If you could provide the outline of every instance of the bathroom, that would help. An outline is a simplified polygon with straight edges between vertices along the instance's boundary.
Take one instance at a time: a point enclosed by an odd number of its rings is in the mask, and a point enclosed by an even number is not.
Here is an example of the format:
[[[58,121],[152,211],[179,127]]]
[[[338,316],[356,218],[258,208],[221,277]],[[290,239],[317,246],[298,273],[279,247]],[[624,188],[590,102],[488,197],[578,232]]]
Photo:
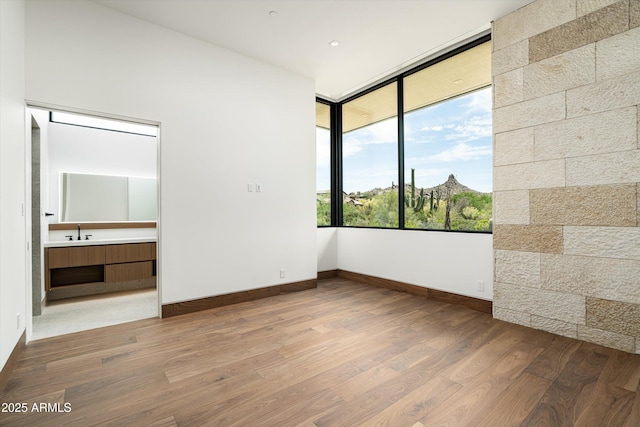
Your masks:
[[[32,207],[33,284],[32,293],[33,330],[32,340],[144,318],[158,316],[157,267],[158,157],[158,126],[151,124],[143,124],[31,107],[29,111],[32,127]]]

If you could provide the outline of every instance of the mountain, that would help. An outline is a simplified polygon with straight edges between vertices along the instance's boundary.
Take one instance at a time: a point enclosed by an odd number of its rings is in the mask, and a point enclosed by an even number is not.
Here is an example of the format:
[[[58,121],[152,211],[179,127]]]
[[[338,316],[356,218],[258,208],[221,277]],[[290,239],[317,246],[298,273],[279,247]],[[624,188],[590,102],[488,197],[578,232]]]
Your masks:
[[[441,195],[444,199],[447,193],[447,189],[450,188],[451,190],[451,195],[465,192],[469,192],[477,194],[491,194],[489,193],[483,193],[472,189],[462,184],[457,180],[453,174],[450,174],[447,180],[443,183],[437,186],[433,187],[424,188],[425,194],[430,194],[431,191],[437,191],[438,187],[440,188]],[[411,184],[405,184],[405,191],[410,193],[411,189]],[[417,194],[420,190],[420,188],[416,187]]]
[[[436,194],[439,187],[441,198],[443,199],[446,197],[447,189],[451,187],[451,195],[465,192],[469,192],[477,194],[492,194],[490,193],[483,193],[472,189],[460,183],[453,174],[450,174],[447,180],[443,183],[433,187],[424,187],[424,194],[427,195],[433,190]],[[372,198],[379,194],[388,192],[398,188],[395,184],[391,187],[384,188],[377,188],[364,192],[350,193],[348,194],[344,193],[342,198],[346,199]],[[405,193],[411,193],[411,185],[405,183]],[[416,187],[416,194],[418,194],[422,188],[420,187]]]

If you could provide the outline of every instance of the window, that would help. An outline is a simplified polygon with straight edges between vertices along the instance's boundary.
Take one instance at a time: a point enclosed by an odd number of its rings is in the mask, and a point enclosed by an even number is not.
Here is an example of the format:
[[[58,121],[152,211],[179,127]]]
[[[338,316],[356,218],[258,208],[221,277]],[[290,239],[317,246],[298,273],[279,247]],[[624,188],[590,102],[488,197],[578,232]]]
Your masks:
[[[392,83],[343,104],[342,109],[342,124],[343,208],[343,225],[350,226],[381,227],[385,228],[398,227],[398,133],[397,106],[397,83]]]
[[[317,215],[317,226],[331,225],[331,127],[330,125],[331,109],[330,105],[319,102],[316,102],[316,193]]]
[[[157,126],[128,122],[78,114],[55,111],[50,111],[50,122],[93,128],[149,136],[157,137]]]
[[[459,231],[489,231],[492,214],[491,178],[492,154],[491,101],[490,42],[486,42],[405,77],[404,82],[404,124],[405,228],[461,230]]]
[[[324,104],[317,104],[318,183],[318,225],[338,225],[358,227],[490,232],[492,221],[492,142],[491,41],[487,35],[339,103],[332,104],[333,110]],[[331,192],[323,187],[331,183]]]

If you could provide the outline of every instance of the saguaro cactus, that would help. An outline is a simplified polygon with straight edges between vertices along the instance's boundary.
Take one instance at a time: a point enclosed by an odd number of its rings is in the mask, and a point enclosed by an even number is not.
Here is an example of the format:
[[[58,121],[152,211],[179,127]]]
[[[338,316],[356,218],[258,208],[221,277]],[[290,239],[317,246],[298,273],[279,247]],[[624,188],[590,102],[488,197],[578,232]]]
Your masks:
[[[440,187],[438,186],[435,191],[435,195],[433,190],[432,188],[430,195],[430,202],[429,211],[432,212],[437,211],[439,204],[441,196],[440,193]]]
[[[411,170],[411,192],[408,198],[405,199],[405,203],[407,207],[412,208],[416,213],[421,211],[424,207],[426,199],[424,193],[424,189],[420,189],[420,194],[416,197],[415,179],[415,170],[413,167]]]
[[[451,230],[451,220],[450,211],[452,203],[451,196],[452,196],[451,192],[452,192],[451,184],[447,181],[446,188],[447,193],[446,196],[445,219],[444,224],[444,229],[447,230]]]

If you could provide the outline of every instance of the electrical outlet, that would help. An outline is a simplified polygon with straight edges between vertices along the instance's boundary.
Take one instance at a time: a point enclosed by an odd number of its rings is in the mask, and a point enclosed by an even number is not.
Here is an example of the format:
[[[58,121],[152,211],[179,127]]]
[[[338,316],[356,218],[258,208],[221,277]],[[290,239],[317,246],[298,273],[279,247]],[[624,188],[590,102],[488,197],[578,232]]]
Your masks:
[[[256,184],[256,192],[260,192],[262,191],[262,187],[261,184]]]
[[[280,278],[285,278],[285,269],[281,269],[280,272]]]
[[[485,282],[481,280],[479,280],[477,284],[477,290],[483,292],[485,291]]]

